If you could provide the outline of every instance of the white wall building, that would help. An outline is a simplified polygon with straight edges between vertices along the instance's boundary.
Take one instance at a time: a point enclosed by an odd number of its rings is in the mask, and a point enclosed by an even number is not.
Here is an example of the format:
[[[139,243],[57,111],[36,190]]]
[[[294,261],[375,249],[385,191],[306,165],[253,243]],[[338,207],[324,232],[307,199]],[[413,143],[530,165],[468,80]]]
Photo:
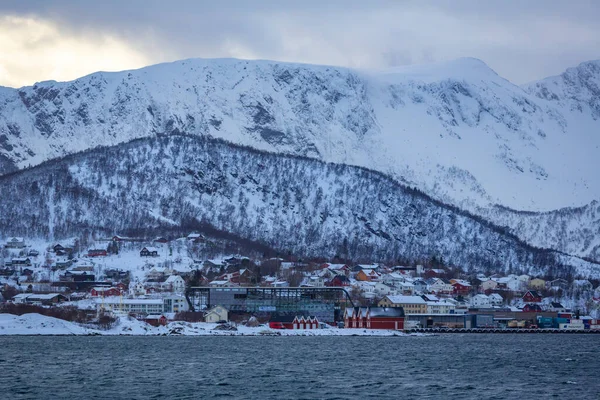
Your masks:
[[[470,303],[471,307],[476,308],[484,308],[491,307],[491,303],[490,299],[487,295],[483,294],[477,294],[471,298]]]
[[[97,299],[97,307],[99,311],[102,309],[121,315],[125,315],[130,313],[139,314],[154,314],[175,313],[190,310],[187,301],[184,296],[169,296],[158,298],[132,298],[110,297]]]

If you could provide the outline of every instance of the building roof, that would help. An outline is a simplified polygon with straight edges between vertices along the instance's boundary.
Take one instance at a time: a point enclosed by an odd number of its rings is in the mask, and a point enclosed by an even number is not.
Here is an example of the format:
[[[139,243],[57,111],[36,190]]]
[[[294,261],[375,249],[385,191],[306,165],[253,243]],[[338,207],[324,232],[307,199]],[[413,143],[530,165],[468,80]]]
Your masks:
[[[425,300],[419,296],[410,296],[394,295],[390,295],[385,297],[391,302],[395,304],[426,304]]]
[[[401,307],[372,307],[368,309],[368,315],[371,317],[385,317],[396,318],[405,316],[404,309]]]
[[[112,290],[118,290],[118,288],[105,286],[100,286],[102,287],[93,287],[92,289],[98,292],[102,292]]]
[[[470,283],[464,280],[460,279],[455,279],[453,284],[457,284],[468,287],[472,286],[470,284]]]
[[[183,279],[181,276],[177,275],[171,275],[163,282],[166,283],[174,283],[178,281],[183,281]]]
[[[345,266],[346,268],[346,264],[328,264],[327,268],[331,270],[339,270],[344,268]]]

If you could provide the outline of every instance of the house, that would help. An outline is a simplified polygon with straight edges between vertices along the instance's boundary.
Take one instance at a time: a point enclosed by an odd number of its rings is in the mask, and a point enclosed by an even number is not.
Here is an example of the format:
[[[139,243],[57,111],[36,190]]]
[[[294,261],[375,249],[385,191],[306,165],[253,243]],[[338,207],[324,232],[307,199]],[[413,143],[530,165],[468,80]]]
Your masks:
[[[394,286],[399,283],[404,282],[406,281],[406,277],[402,274],[397,272],[393,272],[391,273],[385,274],[381,276],[381,280],[382,282],[391,286]]]
[[[32,265],[31,260],[29,257],[21,257],[17,258],[12,258],[11,263],[12,266],[15,267],[19,267],[30,266]]]
[[[488,297],[492,306],[501,306],[504,302],[504,300],[500,294],[496,293],[491,293]]]
[[[27,254],[27,256],[32,257],[36,257],[40,254],[39,251],[38,251],[34,249],[30,249]]]
[[[56,244],[52,249],[54,253],[58,256],[62,256],[72,253],[73,249],[72,248],[64,247],[64,246],[60,244]]]
[[[374,281],[379,280],[380,276],[380,274],[373,269],[361,269],[356,275],[355,279],[359,281]]]
[[[452,284],[453,289],[453,293],[456,295],[460,295],[464,296],[468,295],[471,290],[471,286],[467,281],[459,279],[453,279],[449,282]]]
[[[390,307],[403,308],[404,312],[408,314],[427,314],[427,304],[425,300],[419,296],[409,296],[395,295],[393,296],[385,296],[378,304],[379,307]]]
[[[545,288],[546,286],[546,282],[544,279],[538,278],[533,278],[535,279],[531,279],[528,284],[528,287],[533,290],[540,290]]]
[[[89,257],[104,257],[108,254],[106,249],[96,248],[92,248],[94,249],[89,249],[87,255]]]
[[[506,289],[513,292],[519,292],[524,289],[525,285],[516,275],[508,275],[510,276],[499,278],[497,279],[498,285],[498,289]]]
[[[208,310],[204,314],[204,318],[205,322],[215,323],[223,321],[228,322],[228,310],[224,307],[220,305],[216,305]]]
[[[344,328],[365,328],[366,324],[365,318],[367,309],[360,307],[346,307],[344,315]]]
[[[160,254],[158,254],[158,249],[154,247],[143,247],[140,252],[140,256],[143,257],[156,257]]]
[[[413,283],[406,281],[404,282],[400,282],[395,285],[396,288],[399,293],[406,296],[410,296],[414,295],[415,291],[415,287]],[[386,293],[384,294],[388,294],[390,293]]]
[[[487,279],[480,284],[479,287],[482,292],[487,292],[495,290],[498,288],[498,282],[495,280],[491,279]]]
[[[551,302],[548,308],[548,311],[556,312],[559,313],[563,313],[568,312],[570,311],[561,304],[562,303],[556,302]]]
[[[99,297],[118,296],[122,293],[121,292],[118,288],[114,287],[93,287],[90,291],[90,296],[93,297]]]
[[[163,282],[165,278],[164,277],[164,272],[160,271],[153,267],[150,271],[147,272],[146,275],[147,280],[153,280]]]
[[[198,233],[191,233],[187,236],[187,240],[194,243],[200,243],[204,241],[205,240],[204,236]]]
[[[63,261],[56,261],[55,265],[56,269],[67,269],[71,267],[72,265],[72,261],[70,260],[65,260]],[[92,269],[90,271],[94,269],[92,267]]]
[[[445,279],[439,278],[431,278],[427,280],[428,286],[428,290],[434,293],[444,295],[448,295],[453,293],[454,289],[451,283]]]
[[[349,276],[351,268],[346,264],[331,264],[327,263],[322,265],[322,269],[326,269],[330,271],[332,274],[337,275],[344,275],[347,277]]]
[[[3,268],[0,267],[0,276],[10,276],[12,275],[17,271],[11,267],[7,267]]]
[[[25,243],[24,238],[20,237],[13,237],[8,239],[5,245],[6,248],[17,248],[17,249],[25,247]]]
[[[405,320],[404,310],[400,307],[389,308],[387,307],[372,307],[368,308],[356,307],[351,308],[346,308],[344,315],[344,328],[351,328],[384,329],[402,330],[404,327],[404,318]]]
[[[522,298],[524,303],[539,303],[542,301],[542,297],[537,291],[531,290],[525,293]]]
[[[95,275],[91,274],[86,271],[79,271],[67,270],[63,275],[59,276],[60,281],[67,282],[91,282],[95,281]]]
[[[560,289],[564,290],[568,289],[569,285],[568,281],[564,279],[559,278],[554,280],[550,281],[549,286],[552,290],[556,290]]]
[[[442,269],[427,269],[424,273],[425,277],[428,278],[439,277],[444,275],[445,273],[446,275],[446,270]]]
[[[424,280],[420,279],[417,279],[412,282],[412,283],[414,287],[414,293],[423,293],[427,291],[427,284]]]
[[[40,294],[23,293],[15,296],[12,300],[16,303],[38,305],[44,305],[48,306],[58,304],[68,300],[66,296],[58,293]]]
[[[473,308],[487,308],[491,306],[491,302],[490,297],[484,294],[477,294],[470,299],[470,306]]]
[[[319,327],[319,322],[316,316],[310,316],[306,317],[302,316],[295,316],[293,321],[292,322],[292,329],[318,329]]]
[[[185,291],[186,285],[184,280],[181,276],[177,275],[170,275],[163,283],[163,288],[164,288],[173,292],[182,293]]]
[[[129,289],[129,293],[134,296],[147,294],[147,292],[143,283],[137,281],[133,284],[130,284]]]
[[[168,243],[168,239],[167,239],[164,237],[158,237],[154,239],[154,242],[163,244]]]
[[[293,329],[293,322],[296,318],[295,316],[285,315],[274,315],[276,316],[272,316],[269,322],[269,327],[272,329]]]
[[[166,326],[168,322],[168,320],[166,316],[162,314],[151,314],[153,315],[148,315],[141,319],[143,321],[151,325],[156,327],[161,326]]]
[[[427,314],[453,314],[456,308],[455,304],[449,301],[445,300],[439,301],[426,301],[427,309]]]
[[[350,280],[344,275],[337,275],[328,282],[326,282],[325,286],[341,287],[350,286]]]
[[[404,324],[405,316],[403,308],[399,307],[386,308],[384,307],[368,307],[366,314],[366,328],[371,329],[404,330]]]

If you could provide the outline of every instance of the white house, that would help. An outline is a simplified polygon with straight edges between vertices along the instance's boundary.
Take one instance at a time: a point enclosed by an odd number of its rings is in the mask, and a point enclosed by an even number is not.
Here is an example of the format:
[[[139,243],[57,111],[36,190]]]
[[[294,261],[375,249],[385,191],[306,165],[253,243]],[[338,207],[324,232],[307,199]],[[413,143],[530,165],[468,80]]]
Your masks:
[[[377,293],[382,296],[388,295],[393,293],[393,288],[384,283],[380,282],[373,282],[374,284],[374,288]]]
[[[440,278],[433,278],[431,283],[428,284],[428,288],[431,292],[439,294],[449,294],[453,293],[453,287],[451,283]]]
[[[129,291],[130,295],[134,296],[146,294],[146,290],[144,284],[136,280],[135,284],[131,284],[129,287]]]
[[[491,302],[489,297],[487,295],[483,294],[477,294],[470,299],[470,303],[471,307],[476,308],[486,308],[491,306]]]
[[[492,306],[500,306],[502,305],[504,301],[501,295],[497,293],[491,293],[488,297]]]
[[[427,301],[427,314],[449,314],[454,312],[455,308],[455,304],[444,300],[440,301]]]
[[[224,307],[220,305],[217,305],[205,312],[204,317],[205,322],[215,323],[221,321],[228,321],[228,310]]]
[[[183,293],[185,290],[186,285],[184,280],[181,276],[177,275],[172,275],[167,278],[163,284],[163,287],[173,292],[179,293]]]
[[[5,247],[10,248],[24,248],[25,246],[25,242],[23,237],[13,237],[9,239],[8,239],[6,243]]]
[[[498,282],[494,280],[490,279],[483,281],[480,285],[480,290],[483,291],[492,290],[496,290],[498,286]]]
[[[406,281],[402,282],[399,282],[395,285],[399,293],[398,294],[409,296],[413,295],[415,292],[415,286],[413,283]]]

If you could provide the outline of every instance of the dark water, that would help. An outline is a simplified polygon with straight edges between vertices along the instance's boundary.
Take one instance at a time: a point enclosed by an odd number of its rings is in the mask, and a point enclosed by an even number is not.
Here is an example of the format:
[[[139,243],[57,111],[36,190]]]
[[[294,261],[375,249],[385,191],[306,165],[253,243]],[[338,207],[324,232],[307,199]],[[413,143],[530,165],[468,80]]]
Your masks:
[[[462,335],[454,334],[431,337],[102,337],[0,337],[0,398],[5,399],[101,399],[152,399],[167,398],[190,399],[214,398],[285,399],[291,398],[320,399],[372,398],[377,399],[421,398],[430,399],[503,399],[516,398],[539,399],[600,399],[599,335]]]

